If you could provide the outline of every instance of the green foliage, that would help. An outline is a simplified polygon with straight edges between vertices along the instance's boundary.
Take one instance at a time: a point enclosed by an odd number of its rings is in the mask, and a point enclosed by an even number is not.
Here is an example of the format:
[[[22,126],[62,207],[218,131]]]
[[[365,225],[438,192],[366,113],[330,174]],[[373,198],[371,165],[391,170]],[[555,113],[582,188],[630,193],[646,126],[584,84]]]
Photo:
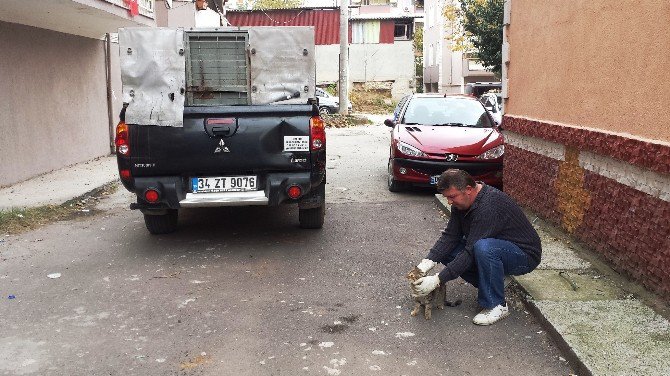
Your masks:
[[[479,60],[490,70],[500,76],[502,68],[503,18],[504,10],[504,0],[459,0],[460,6],[451,5],[445,6],[443,13],[447,26],[451,26],[454,30],[450,38],[453,43],[453,49],[476,54]]]
[[[328,84],[324,89],[325,91],[334,96],[339,96],[339,94],[338,83],[330,83],[332,84]]]
[[[423,54],[423,28],[417,28],[414,33],[413,42],[415,57],[415,67],[416,89],[417,92],[423,92],[423,66],[424,68],[422,52]]]
[[[259,0],[254,2],[252,9],[257,10],[262,9],[260,10],[273,9],[287,9],[298,8],[302,6],[303,0]]]
[[[414,33],[413,40],[413,44],[415,53],[417,53],[422,54],[423,48],[423,28],[417,27]]]

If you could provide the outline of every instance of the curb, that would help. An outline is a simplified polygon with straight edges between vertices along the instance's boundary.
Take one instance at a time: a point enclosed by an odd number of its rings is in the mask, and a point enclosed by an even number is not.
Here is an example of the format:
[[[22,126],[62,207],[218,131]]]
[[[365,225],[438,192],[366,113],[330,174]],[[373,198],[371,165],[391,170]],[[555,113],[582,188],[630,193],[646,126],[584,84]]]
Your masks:
[[[447,200],[443,195],[438,193],[434,195],[435,201],[435,202],[440,209],[446,214],[450,214],[451,212],[451,205],[449,205]]]
[[[593,376],[593,374],[587,366],[579,357],[565,339],[554,326],[541,312],[539,308],[535,305],[534,300],[522,283],[514,276],[510,276],[514,287],[519,291],[522,302],[528,311],[537,319],[540,324],[547,332],[554,341],[561,352],[565,357],[571,367],[576,374],[582,376]]]

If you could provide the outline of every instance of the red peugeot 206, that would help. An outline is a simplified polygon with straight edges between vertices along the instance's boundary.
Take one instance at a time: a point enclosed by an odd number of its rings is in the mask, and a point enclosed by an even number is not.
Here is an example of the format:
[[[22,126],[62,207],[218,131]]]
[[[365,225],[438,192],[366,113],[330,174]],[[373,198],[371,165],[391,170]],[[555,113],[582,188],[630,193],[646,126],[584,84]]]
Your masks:
[[[459,95],[421,94],[412,94],[402,98],[394,112],[394,118],[385,120],[385,125],[393,128],[388,166],[388,189],[393,192],[401,191],[410,185],[429,186],[436,184],[440,174],[447,169],[456,168],[469,172],[474,179],[502,189],[502,174],[504,147],[504,141],[502,133],[482,104],[474,97]]]

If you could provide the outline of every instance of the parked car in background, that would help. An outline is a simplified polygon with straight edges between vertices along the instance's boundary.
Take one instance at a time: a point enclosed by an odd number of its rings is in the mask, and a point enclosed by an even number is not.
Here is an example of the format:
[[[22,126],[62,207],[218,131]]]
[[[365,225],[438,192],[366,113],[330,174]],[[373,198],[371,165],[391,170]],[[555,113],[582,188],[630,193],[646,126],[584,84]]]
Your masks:
[[[471,95],[475,97],[480,97],[482,94],[493,91],[502,91],[502,82],[475,82],[473,83],[469,83],[465,84],[464,89],[464,94]]]
[[[498,126],[502,123],[502,94],[498,92],[492,92],[490,93],[486,93],[480,96],[479,99],[486,109],[491,115]]]
[[[339,98],[331,95],[323,89],[317,88],[315,93],[318,100],[319,106],[319,110],[320,114],[328,114],[337,113],[339,110]],[[349,102],[348,107],[349,111],[351,111],[353,106]]]
[[[393,128],[391,136],[390,154],[388,162],[388,189],[393,192],[401,191],[411,185],[426,186],[434,186],[442,172],[453,167],[467,171],[477,180],[502,189],[502,172],[504,148],[504,138],[498,127],[482,104],[473,96],[430,94],[411,94],[400,101],[395,111],[395,119],[387,119],[384,124]]]

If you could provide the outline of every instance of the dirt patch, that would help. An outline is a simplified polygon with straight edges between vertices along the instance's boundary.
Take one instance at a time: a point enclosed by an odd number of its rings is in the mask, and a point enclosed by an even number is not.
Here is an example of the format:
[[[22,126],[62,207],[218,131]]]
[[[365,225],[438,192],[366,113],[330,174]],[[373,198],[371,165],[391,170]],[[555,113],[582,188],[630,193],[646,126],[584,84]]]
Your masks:
[[[351,314],[351,315],[340,317],[341,320],[350,324],[351,324],[357,321],[360,316],[360,315]]]
[[[364,117],[355,115],[346,115],[332,114],[330,115],[321,115],[324,121],[327,128],[346,128],[358,126],[363,125],[368,125],[373,123],[370,120]]]
[[[321,327],[322,332],[327,333],[333,333],[335,334],[344,332],[348,327],[348,325],[342,324],[335,324],[333,325],[325,325]]]
[[[194,358],[180,363],[180,366],[181,370],[189,370],[197,367],[211,362],[211,356],[207,355],[199,355]]]
[[[46,224],[56,221],[65,220],[69,220],[81,217],[89,217],[101,212],[95,208],[99,200],[114,193],[118,188],[118,183],[113,182],[93,190],[83,195],[68,201],[60,205],[47,205],[33,208],[23,209],[15,209],[7,211],[0,211],[0,233],[9,234],[17,234],[35,229]]]
[[[351,92],[350,98],[353,108],[356,112],[375,114],[388,114],[393,112],[396,104],[391,97],[390,90],[360,89],[356,89]]]

